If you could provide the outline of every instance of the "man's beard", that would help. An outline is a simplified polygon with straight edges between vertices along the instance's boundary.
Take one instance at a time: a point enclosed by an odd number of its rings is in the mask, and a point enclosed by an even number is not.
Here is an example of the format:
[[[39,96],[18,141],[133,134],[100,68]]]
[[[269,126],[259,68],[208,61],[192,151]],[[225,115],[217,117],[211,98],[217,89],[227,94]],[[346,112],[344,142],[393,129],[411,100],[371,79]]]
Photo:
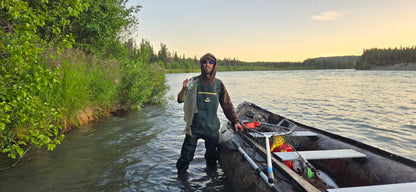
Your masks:
[[[212,69],[208,68],[210,67],[205,67],[204,69],[205,73],[210,74],[212,73]]]

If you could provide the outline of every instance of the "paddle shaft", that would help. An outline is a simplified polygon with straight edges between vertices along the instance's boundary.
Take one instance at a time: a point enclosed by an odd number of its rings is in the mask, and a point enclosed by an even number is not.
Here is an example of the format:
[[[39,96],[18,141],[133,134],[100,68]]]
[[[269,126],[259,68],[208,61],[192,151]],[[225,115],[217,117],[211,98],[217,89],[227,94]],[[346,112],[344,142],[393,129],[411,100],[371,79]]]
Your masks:
[[[236,146],[238,150],[250,164],[255,170],[257,174],[259,174],[263,180],[267,183],[269,187],[275,191],[280,192],[280,191],[277,187],[273,182],[274,181],[270,182],[270,178],[266,176],[266,174],[262,171],[261,170],[257,165],[239,145],[232,140],[233,144]]]
[[[270,146],[269,140],[269,136],[267,136],[265,135],[266,148],[267,154],[267,166],[268,170],[269,182],[273,182],[274,180],[273,169],[271,161]]]

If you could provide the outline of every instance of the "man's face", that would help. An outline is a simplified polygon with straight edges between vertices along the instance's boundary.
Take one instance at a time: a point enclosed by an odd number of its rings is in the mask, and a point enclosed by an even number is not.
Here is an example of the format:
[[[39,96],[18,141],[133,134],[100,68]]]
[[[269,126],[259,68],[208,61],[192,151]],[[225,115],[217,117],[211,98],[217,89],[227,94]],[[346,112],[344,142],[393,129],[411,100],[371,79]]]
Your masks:
[[[202,61],[203,63],[203,69],[206,75],[207,74],[211,74],[212,71],[214,66],[214,61],[210,60],[206,60]]]

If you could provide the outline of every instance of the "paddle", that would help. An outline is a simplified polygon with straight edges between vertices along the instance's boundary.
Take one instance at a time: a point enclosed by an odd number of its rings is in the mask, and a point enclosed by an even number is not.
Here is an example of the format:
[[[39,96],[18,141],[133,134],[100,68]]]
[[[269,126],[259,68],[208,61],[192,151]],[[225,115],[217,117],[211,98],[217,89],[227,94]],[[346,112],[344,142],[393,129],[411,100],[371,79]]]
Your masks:
[[[256,174],[259,174],[263,180],[267,183],[269,187],[275,191],[279,192],[279,190],[273,182],[274,182],[274,180],[270,180],[270,178],[266,176],[266,175],[257,165],[250,157],[241,147],[243,141],[241,137],[235,133],[234,134],[234,135],[225,142],[225,144],[227,147],[231,147],[230,144],[231,142],[233,145],[235,147],[233,148],[238,150],[256,171]]]
[[[279,191],[279,190],[274,183],[273,176],[271,178],[266,176],[266,175],[257,165],[251,158],[251,157],[247,155],[247,154],[241,147],[242,142],[242,138],[236,135],[228,141],[231,141],[237,149],[244,157],[250,164],[254,169],[256,172],[256,174],[259,174],[262,179],[266,182],[269,187],[275,191]],[[273,170],[274,169],[268,166],[268,170],[272,169],[271,173],[273,174]],[[269,161],[267,161],[267,164],[269,164]],[[268,171],[269,173],[271,172],[269,171]],[[270,159],[269,157],[268,159]],[[237,139],[238,138],[240,139]],[[271,165],[271,162],[270,163]]]

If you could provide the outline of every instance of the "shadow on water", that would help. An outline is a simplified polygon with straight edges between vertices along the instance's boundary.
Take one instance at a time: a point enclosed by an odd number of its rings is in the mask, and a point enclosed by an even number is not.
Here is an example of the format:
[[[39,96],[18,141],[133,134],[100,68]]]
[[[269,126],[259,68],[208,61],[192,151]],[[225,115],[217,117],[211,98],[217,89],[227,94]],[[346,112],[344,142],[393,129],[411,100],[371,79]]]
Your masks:
[[[195,173],[190,176],[189,172],[186,174],[182,176],[178,176],[177,179],[181,182],[182,186],[179,188],[183,191],[189,191],[189,192],[197,190],[206,191],[232,191],[231,187],[227,185],[224,185],[224,174],[220,168],[214,170],[206,168],[200,174],[196,174],[200,177],[199,178],[195,176]]]

